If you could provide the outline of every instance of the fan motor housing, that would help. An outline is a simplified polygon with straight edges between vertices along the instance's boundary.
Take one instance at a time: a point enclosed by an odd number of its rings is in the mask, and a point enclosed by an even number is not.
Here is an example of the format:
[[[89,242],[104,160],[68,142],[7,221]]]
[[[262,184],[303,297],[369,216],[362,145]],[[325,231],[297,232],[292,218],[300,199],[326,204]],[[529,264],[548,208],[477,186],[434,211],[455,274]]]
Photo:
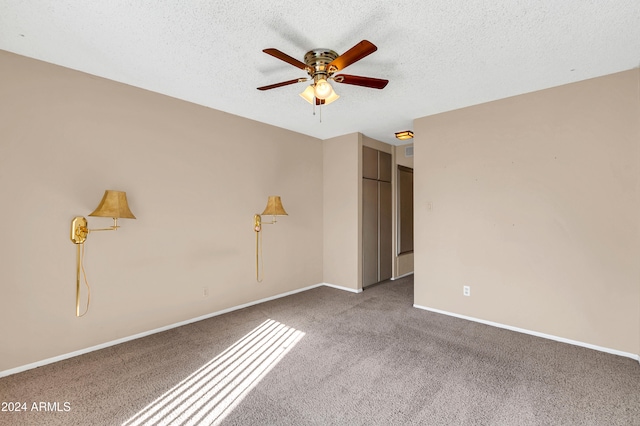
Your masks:
[[[329,77],[334,73],[327,70],[327,65],[337,58],[339,54],[333,50],[327,49],[315,49],[306,53],[304,57],[305,64],[308,66],[307,73],[315,80]]]

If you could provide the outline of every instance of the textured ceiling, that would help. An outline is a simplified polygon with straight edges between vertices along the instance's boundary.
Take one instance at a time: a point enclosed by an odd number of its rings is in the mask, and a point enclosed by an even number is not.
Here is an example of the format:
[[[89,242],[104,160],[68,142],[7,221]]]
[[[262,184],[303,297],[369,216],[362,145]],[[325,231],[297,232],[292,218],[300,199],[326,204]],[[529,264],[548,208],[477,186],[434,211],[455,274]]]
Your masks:
[[[362,0],[313,2],[297,0],[262,1],[252,0],[117,0],[100,1],[72,0],[0,0],[0,49],[27,56],[157,92],[323,139],[355,132],[395,145],[394,132],[412,128],[413,119],[454,109],[638,67],[640,60],[640,0],[472,0],[390,1]],[[343,53],[364,38],[378,46],[378,51],[345,69],[345,73],[391,80],[384,90],[333,84],[341,99],[322,108],[322,117],[298,95],[306,86],[305,82],[262,92],[255,89],[260,86],[306,76],[305,72],[262,52],[266,48],[276,48],[302,61],[308,49],[327,48]]]

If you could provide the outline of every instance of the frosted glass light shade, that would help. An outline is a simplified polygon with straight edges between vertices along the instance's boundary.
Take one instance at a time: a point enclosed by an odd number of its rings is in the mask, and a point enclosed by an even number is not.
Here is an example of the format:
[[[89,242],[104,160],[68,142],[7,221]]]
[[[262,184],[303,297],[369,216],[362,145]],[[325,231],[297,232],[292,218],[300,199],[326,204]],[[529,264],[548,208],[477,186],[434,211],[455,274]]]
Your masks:
[[[321,99],[326,99],[332,95],[333,91],[333,90],[330,84],[324,79],[321,79],[316,82],[315,87],[315,94],[316,98]]]

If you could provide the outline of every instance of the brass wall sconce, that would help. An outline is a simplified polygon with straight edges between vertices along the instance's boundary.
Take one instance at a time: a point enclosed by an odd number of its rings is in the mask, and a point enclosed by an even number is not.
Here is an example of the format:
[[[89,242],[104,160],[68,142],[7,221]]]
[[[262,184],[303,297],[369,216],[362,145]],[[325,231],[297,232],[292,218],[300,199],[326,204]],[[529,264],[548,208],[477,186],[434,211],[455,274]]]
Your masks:
[[[288,215],[284,208],[283,208],[280,196],[269,196],[268,199],[267,205],[262,214],[263,215],[255,214],[254,217],[254,230],[256,234],[256,280],[261,283],[263,279],[260,275],[260,270],[259,266],[260,262],[262,249],[262,245],[261,232],[263,224],[273,224],[277,223],[276,216],[281,216]],[[268,215],[272,216],[272,222],[263,222],[261,216],[268,216]]]
[[[81,316],[80,311],[80,282],[81,270],[84,275],[83,259],[84,257],[84,243],[89,233],[96,231],[114,231],[118,229],[118,218],[125,218],[136,219],[129,208],[125,192],[110,190],[106,190],[102,199],[98,206],[89,216],[100,217],[111,217],[114,221],[113,225],[107,228],[88,229],[87,219],[81,216],[74,217],[71,223],[71,232],[70,239],[76,246],[76,317],[84,316],[88,311],[90,300],[90,289],[85,275],[85,282],[88,292],[86,310]]]

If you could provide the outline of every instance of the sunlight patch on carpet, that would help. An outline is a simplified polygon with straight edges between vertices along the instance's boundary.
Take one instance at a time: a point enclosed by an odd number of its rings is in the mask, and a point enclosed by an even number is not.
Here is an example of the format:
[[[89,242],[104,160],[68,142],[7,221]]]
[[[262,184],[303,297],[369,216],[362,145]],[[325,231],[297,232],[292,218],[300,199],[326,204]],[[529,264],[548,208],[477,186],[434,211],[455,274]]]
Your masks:
[[[215,358],[185,379],[125,422],[122,426],[132,426],[154,424],[215,424],[221,421],[306,333],[299,331],[273,320],[269,319],[256,328]]]

